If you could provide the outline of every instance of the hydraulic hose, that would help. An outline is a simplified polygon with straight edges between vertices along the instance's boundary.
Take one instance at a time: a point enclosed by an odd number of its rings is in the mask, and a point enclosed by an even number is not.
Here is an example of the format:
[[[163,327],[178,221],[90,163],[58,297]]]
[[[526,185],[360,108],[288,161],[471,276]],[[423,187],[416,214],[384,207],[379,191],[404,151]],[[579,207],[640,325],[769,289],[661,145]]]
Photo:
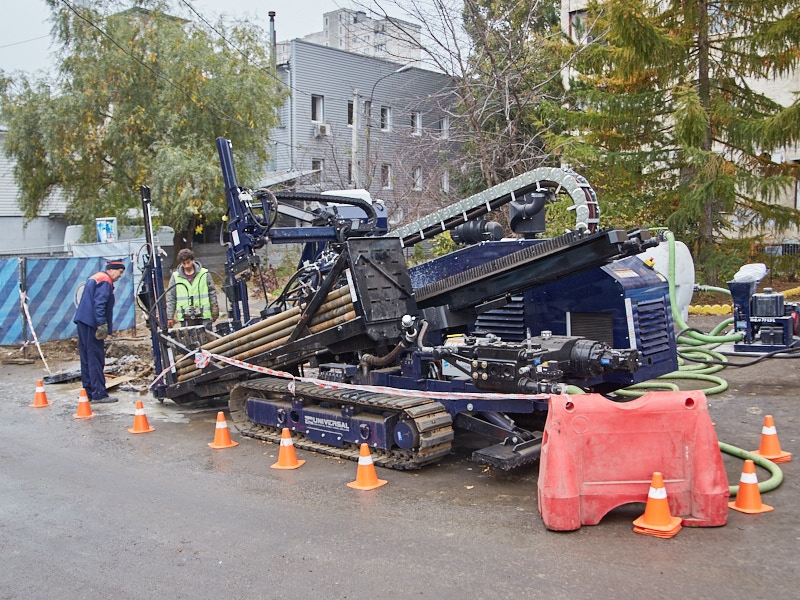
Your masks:
[[[668,243],[668,271],[667,278],[669,286],[669,294],[671,301],[672,314],[675,322],[681,330],[689,330],[689,328],[683,320],[678,310],[675,300],[676,296],[675,289],[675,239],[674,234],[668,230],[664,233]],[[743,338],[743,334],[738,333],[721,336],[704,334],[690,330],[688,333],[689,338],[679,338],[679,341],[691,345],[700,345],[708,343],[715,343],[734,342],[739,341]]]
[[[757,465],[767,470],[771,473],[771,477],[766,481],[758,483],[759,493],[765,493],[775,489],[780,486],[783,480],[783,474],[779,466],[767,459],[760,456],[728,444],[722,442],[718,442],[721,451],[725,453],[745,460],[750,459]],[[729,486],[729,492],[731,496],[735,496],[738,492],[739,486]]]

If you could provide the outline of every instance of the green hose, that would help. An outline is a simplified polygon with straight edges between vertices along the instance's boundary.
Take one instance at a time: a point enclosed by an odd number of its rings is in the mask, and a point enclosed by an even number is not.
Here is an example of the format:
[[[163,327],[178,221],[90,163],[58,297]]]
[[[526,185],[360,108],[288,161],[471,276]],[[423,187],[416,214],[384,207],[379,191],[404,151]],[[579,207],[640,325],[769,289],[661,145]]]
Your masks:
[[[639,383],[614,392],[619,397],[637,397],[643,394],[643,390],[652,389],[666,389],[676,391],[679,387],[659,380],[686,380],[703,381],[713,385],[702,390],[707,395],[721,393],[728,389],[728,384],[723,378],[710,375],[723,369],[723,364],[708,365],[704,364],[688,365],[679,356],[679,370],[658,377],[655,381]],[[714,328],[709,335],[690,330],[677,338],[677,342],[686,346],[679,349],[680,353],[688,358],[710,359],[725,363],[728,358],[713,349],[725,342],[738,341],[744,337],[742,333],[719,335],[734,319],[728,318]],[[673,318],[680,330],[688,330],[688,326],[683,320],[677,308],[675,281],[675,241],[674,234],[668,230],[664,232],[669,245],[667,278]],[[726,289],[708,286],[701,286],[705,290],[731,294]]]
[[[730,290],[723,288],[712,286],[703,285],[699,285],[695,287],[698,291],[709,292],[716,292],[724,294],[730,296]]]
[[[758,483],[759,493],[765,493],[773,490],[780,486],[783,480],[783,474],[779,466],[767,459],[752,453],[722,442],[718,442],[721,451],[728,454],[745,460],[750,459],[757,465],[767,470],[771,473],[771,477],[766,481]],[[737,496],[739,486],[729,486],[730,496]]]
[[[728,384],[724,379],[709,374],[724,369],[724,364],[703,365],[685,365],[681,358],[679,370],[659,377],[654,381],[638,383],[621,390],[615,390],[615,394],[624,397],[637,397],[642,394],[641,390],[654,389],[665,389],[676,391],[680,389],[674,384],[658,380],[664,379],[684,379],[704,381],[717,384],[713,387],[702,390],[706,395],[720,393],[728,389]],[[743,337],[742,333],[720,335],[718,334],[733,322],[733,318],[727,318],[715,327],[709,335],[690,330],[678,338],[678,342],[685,344],[690,348],[681,349],[682,354],[689,358],[701,358],[705,356],[726,363],[728,358],[708,347],[700,348],[709,344],[719,345],[723,343],[740,341]],[[728,444],[718,441],[720,451],[744,460],[749,459],[759,466],[770,472],[771,478],[758,484],[759,492],[764,493],[771,491],[781,485],[783,478],[782,470],[774,463],[760,456]],[[677,308],[675,284],[675,241],[674,234],[667,230],[665,235],[669,245],[667,278],[668,282],[673,318],[680,330],[687,330],[688,326],[683,320]],[[700,291],[710,291],[731,294],[727,289],[709,286],[699,286]],[[739,486],[729,486],[729,496],[737,496]]]
[[[673,317],[680,330],[688,329],[687,325],[683,320],[678,310],[675,300],[675,241],[674,234],[668,230],[665,233],[669,248],[668,257],[668,272],[667,277]],[[696,342],[705,343],[719,343],[740,341],[743,337],[742,333],[731,334],[723,336],[702,334],[694,331],[690,331],[686,334],[695,340],[689,343],[696,346]]]

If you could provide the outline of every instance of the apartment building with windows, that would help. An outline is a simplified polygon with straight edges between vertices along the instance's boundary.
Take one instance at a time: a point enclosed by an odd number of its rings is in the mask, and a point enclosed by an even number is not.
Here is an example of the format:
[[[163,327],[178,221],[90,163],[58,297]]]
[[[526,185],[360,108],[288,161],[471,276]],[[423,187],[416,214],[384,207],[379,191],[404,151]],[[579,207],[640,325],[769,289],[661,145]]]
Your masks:
[[[347,9],[340,9],[323,14],[323,30],[304,36],[303,40],[329,47],[385,59],[406,62],[420,59],[420,25],[396,19],[375,19],[368,16],[365,12]]]
[[[296,191],[319,191],[359,188],[367,189],[374,198],[385,202],[392,222],[408,221],[429,213],[449,201],[448,158],[454,149],[448,134],[450,119],[448,111],[454,100],[451,82],[447,75],[415,67],[413,63],[398,63],[297,39],[285,44],[284,60],[277,65],[278,73],[291,93],[280,111],[280,124],[271,132],[273,167],[276,172],[314,172],[293,181]]]

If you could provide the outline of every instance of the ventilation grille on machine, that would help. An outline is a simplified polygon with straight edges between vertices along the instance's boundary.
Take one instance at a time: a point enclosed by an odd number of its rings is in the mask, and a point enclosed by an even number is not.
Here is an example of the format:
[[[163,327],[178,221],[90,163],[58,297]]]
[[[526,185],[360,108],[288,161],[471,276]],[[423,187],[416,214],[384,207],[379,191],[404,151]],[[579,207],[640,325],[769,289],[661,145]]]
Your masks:
[[[523,341],[526,337],[524,318],[524,297],[520,295],[512,295],[509,303],[501,308],[491,310],[479,315],[475,323],[476,330],[491,333],[506,341]],[[531,332],[533,336],[539,332]]]
[[[666,351],[670,351],[670,340],[667,326],[665,301],[661,299],[638,303],[637,310],[640,344],[640,352],[645,356],[657,354]]]
[[[613,315],[610,313],[587,313],[569,312],[570,326],[570,333],[574,336],[581,336],[590,340],[607,343],[609,346],[614,347],[614,336]]]

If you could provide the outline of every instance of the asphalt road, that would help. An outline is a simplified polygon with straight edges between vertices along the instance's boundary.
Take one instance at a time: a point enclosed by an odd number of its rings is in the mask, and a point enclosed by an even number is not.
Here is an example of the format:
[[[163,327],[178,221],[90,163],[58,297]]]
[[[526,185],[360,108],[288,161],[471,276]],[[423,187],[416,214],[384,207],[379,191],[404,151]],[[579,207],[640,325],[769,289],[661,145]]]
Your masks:
[[[794,461],[783,465],[784,483],[762,497],[776,511],[755,516],[729,511],[727,526],[682,530],[671,540],[633,534],[631,521],[642,514],[644,504],[630,504],[613,510],[597,525],[562,533],[546,530],[537,511],[537,465],[505,474],[468,462],[469,448],[461,445],[441,463],[413,473],[377,469],[389,485],[364,493],[345,486],[356,477],[356,464],[297,450],[307,464],[294,471],[273,471],[279,447],[239,436],[231,427],[237,448],[211,450],[217,410],[188,410],[144,396],[146,415],[155,432],[132,436],[135,393],[122,393],[119,404],[95,406],[96,418],[76,420],[77,384],[48,385],[49,408],[29,408],[42,365],[0,365],[0,599],[149,599],[153,598],[298,599],[404,599],[605,598],[653,600],[659,598],[793,599],[800,597],[800,478],[798,474],[800,362],[777,359],[721,373],[730,383],[729,391],[709,397],[709,409],[720,440],[748,450],[758,447],[764,414],[774,415],[782,448],[794,452]],[[742,461],[724,456],[729,483],[738,484]]]

